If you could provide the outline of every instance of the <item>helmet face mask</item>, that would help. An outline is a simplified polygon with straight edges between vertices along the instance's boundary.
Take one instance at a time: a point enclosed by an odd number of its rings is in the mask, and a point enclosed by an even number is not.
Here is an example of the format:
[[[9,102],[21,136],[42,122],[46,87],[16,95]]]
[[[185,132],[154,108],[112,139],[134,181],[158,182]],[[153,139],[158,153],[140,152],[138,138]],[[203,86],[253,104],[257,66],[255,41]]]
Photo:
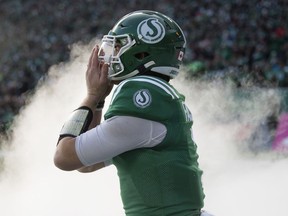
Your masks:
[[[109,65],[109,72],[108,70],[109,77],[113,79],[114,76],[116,76],[124,71],[124,67],[121,61],[120,56],[133,45],[133,44],[132,40],[128,34],[124,34],[124,35],[115,36],[109,35],[105,35],[102,40],[98,55],[99,60]]]
[[[109,66],[109,76],[111,80],[122,80],[149,71],[166,75],[173,79],[178,74],[180,65],[185,51],[186,41],[184,34],[178,24],[168,17],[158,12],[144,10],[133,12],[120,19],[109,33],[103,37],[101,46],[98,54],[100,60],[108,64]]]

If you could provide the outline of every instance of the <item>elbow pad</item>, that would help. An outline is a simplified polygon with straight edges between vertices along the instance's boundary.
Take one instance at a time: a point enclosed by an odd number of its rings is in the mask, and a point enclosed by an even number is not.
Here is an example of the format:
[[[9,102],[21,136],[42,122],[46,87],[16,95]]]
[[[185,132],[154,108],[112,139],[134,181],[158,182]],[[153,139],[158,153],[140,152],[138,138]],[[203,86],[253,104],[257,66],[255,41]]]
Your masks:
[[[91,122],[92,122],[93,117],[93,113],[91,109],[89,107],[83,106],[82,106],[72,112],[68,119],[64,124],[60,132],[60,134],[57,145],[59,142],[59,141],[65,137],[75,137],[87,131]]]

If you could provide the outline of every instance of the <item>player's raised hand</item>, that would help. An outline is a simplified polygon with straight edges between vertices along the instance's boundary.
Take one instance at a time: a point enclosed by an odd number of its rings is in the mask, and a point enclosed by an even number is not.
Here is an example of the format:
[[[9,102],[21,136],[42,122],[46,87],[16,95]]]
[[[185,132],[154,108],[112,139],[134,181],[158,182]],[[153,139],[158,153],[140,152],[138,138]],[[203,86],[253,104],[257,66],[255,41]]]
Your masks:
[[[86,74],[86,76],[87,96],[95,100],[95,103],[97,103],[101,100],[105,99],[105,98],[110,92],[112,88],[111,86],[112,86],[108,77],[108,64],[103,63],[103,62],[98,60],[98,57],[99,47],[97,46],[93,48],[88,64]]]

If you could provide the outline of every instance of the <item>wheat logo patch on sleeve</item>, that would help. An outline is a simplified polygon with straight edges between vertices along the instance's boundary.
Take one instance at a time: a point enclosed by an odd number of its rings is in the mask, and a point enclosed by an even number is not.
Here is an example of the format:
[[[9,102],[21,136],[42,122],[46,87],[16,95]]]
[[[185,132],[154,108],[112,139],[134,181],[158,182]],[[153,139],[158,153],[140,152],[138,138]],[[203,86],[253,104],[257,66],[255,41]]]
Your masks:
[[[133,100],[135,105],[140,108],[144,108],[150,105],[152,101],[152,98],[150,92],[146,89],[142,89],[138,91],[134,94]]]

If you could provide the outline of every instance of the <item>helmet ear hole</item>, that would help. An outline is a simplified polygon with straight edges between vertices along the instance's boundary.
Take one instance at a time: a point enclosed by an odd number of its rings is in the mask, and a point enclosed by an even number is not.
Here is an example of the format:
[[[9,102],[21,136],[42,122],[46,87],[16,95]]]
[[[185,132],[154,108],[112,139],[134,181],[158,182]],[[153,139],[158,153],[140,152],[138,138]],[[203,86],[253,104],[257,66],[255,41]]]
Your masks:
[[[148,55],[149,57],[149,53],[145,52],[140,52],[142,53],[138,53],[134,55],[138,60],[141,60],[147,57]]]

